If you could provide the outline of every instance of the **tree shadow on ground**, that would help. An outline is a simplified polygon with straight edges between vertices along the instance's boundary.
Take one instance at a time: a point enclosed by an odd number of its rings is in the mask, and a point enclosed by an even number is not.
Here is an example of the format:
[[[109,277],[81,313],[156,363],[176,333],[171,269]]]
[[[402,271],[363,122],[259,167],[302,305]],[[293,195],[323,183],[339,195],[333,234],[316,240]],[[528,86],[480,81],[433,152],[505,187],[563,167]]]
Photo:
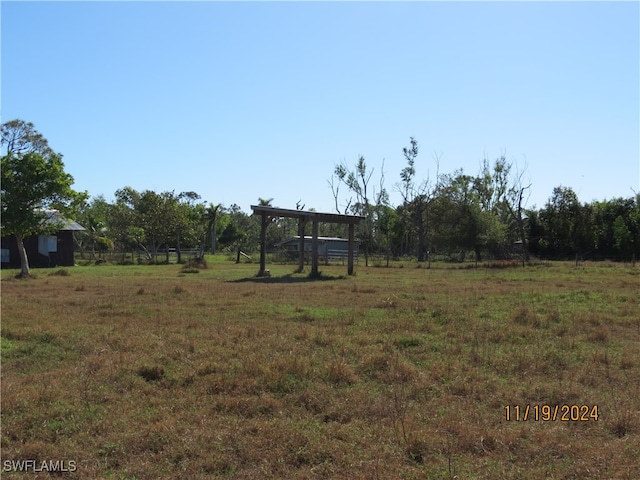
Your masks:
[[[299,283],[336,280],[343,280],[347,278],[346,276],[342,275],[337,276],[324,274],[320,273],[313,276],[312,275],[300,276],[293,273],[278,277],[266,276],[259,277],[257,276],[228,281],[231,283],[243,283],[247,282],[280,284],[289,283]]]

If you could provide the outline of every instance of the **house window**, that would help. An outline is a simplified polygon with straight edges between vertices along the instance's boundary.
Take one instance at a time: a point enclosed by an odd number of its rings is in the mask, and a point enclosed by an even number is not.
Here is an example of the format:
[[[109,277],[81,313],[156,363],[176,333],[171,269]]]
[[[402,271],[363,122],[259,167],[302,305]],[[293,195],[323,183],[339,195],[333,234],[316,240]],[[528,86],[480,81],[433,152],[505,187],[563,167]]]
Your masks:
[[[57,252],[57,236],[52,236],[40,235],[38,238],[38,252],[45,256],[49,256],[49,252]]]
[[[10,250],[8,249],[2,248],[1,250],[0,248],[1,256],[1,263],[9,263],[10,261]]]

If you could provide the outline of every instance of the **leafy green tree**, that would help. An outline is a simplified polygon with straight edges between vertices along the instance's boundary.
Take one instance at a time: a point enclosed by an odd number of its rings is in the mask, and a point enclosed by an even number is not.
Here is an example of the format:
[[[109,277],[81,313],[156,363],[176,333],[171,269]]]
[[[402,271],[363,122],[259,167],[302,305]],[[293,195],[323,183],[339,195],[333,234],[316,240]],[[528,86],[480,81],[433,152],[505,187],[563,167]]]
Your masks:
[[[435,239],[439,235],[435,230],[435,225],[439,221],[434,217],[436,199],[442,187],[441,178],[439,174],[439,157],[435,157],[436,170],[435,175],[435,184],[429,176],[418,182],[416,178],[416,162],[419,151],[418,142],[414,137],[410,137],[410,145],[403,148],[403,155],[406,161],[406,166],[400,173],[401,183],[396,185],[396,189],[402,195],[403,203],[397,209],[403,224],[402,229],[405,233],[404,247],[399,247],[401,251],[412,251],[420,262],[427,260],[431,263],[430,252],[434,251],[435,245],[441,239]]]
[[[2,236],[15,235],[21,262],[21,276],[26,277],[30,275],[29,262],[24,245],[24,238],[30,235],[53,233],[60,227],[45,222],[45,209],[57,209],[68,218],[73,217],[79,205],[83,203],[88,196],[86,192],[77,192],[71,188],[73,184],[73,177],[64,171],[62,155],[55,153],[44,136],[35,129],[33,123],[17,119],[4,123],[0,128],[0,146],[6,147],[7,151],[0,161],[0,174],[2,214],[1,221]]]
[[[626,257],[631,256],[634,267],[636,258],[640,253],[640,194],[635,197],[629,199],[624,202],[626,208],[622,210],[621,214],[616,217],[611,226],[614,242],[614,247],[618,253]],[[623,199],[618,199],[618,204]]]
[[[508,254],[510,244],[517,240],[521,242],[523,266],[529,259],[529,254],[526,227],[526,205],[531,184],[525,185],[526,166],[522,169],[512,170],[512,166],[503,155],[495,160],[492,167],[485,158],[480,174],[474,179],[474,190],[478,196],[482,212],[485,217],[487,247],[492,253],[494,257]]]
[[[169,246],[175,245],[179,261],[181,261],[181,249],[184,244],[194,247],[199,246],[204,236],[202,220],[205,213],[203,206],[195,203],[200,197],[194,192],[183,192],[176,195],[174,191],[158,193],[150,190],[139,192],[130,187],[125,187],[116,191],[116,202],[109,210],[107,217],[109,230],[120,245],[124,248],[137,248],[143,250],[148,260],[156,262],[160,247],[164,247],[168,258]]]
[[[588,252],[595,250],[595,237],[593,225],[593,208],[591,204],[584,203],[577,206],[571,232],[570,245],[576,257],[576,263]]]
[[[545,206],[540,212],[540,219],[544,226],[545,238],[542,247],[549,255],[566,257],[570,254],[571,248],[571,237],[572,225],[576,211],[579,205],[577,196],[573,190],[569,187],[558,186],[554,188],[552,195]]]
[[[228,224],[234,224],[235,231],[239,232],[230,246],[236,249],[240,249],[247,252],[254,252],[259,250],[260,246],[260,242],[261,220],[259,216],[252,215],[248,215],[236,204],[232,204],[227,211],[228,217]],[[222,238],[219,240],[222,242]],[[222,235],[224,236],[224,231]]]
[[[31,235],[53,233],[61,226],[45,223],[46,209],[58,209],[66,218],[72,218],[77,207],[88,195],[72,190],[73,177],[64,171],[64,165],[59,154],[49,153],[45,155],[32,151],[25,153],[15,153],[11,151],[0,159],[1,184],[1,200],[2,210],[1,223],[2,235],[13,235],[17,241],[21,264],[21,276],[26,277],[30,275],[29,262],[24,244],[24,238]]]
[[[630,255],[633,250],[633,236],[623,217],[621,216],[617,216],[613,224],[613,228],[615,243],[615,248],[623,255]]]
[[[481,261],[484,251],[495,257],[504,255],[504,246],[506,242],[506,232],[505,213],[502,207],[503,193],[497,193],[502,186],[493,177],[489,170],[484,171],[477,177],[468,176],[459,170],[452,174],[441,176],[438,195],[434,200],[432,227],[440,249],[444,249],[449,256],[458,250],[460,261],[464,259],[466,252],[474,251],[476,261]]]
[[[415,179],[416,172],[415,165],[415,161],[419,153],[418,142],[412,137],[410,137],[410,147],[403,147],[403,154],[407,162],[407,166],[400,172],[401,182],[401,186],[399,189],[403,198],[403,217],[408,227],[417,238],[417,257],[419,262],[425,261],[427,249],[426,234],[428,214],[428,208],[432,199],[428,181],[423,182],[417,185]]]
[[[196,204],[196,201],[200,199],[199,195],[193,191],[183,192],[177,195],[173,191],[164,193],[164,197],[167,211],[171,212],[172,222],[167,240],[167,247],[169,242],[174,242],[178,259],[178,263],[182,263],[182,245],[190,247],[201,247],[202,254],[204,246],[200,244],[204,234],[201,219],[204,212],[204,207],[200,204]]]
[[[380,243],[385,253],[387,268],[389,265],[390,259],[394,254],[394,245],[400,244],[402,240],[402,229],[400,217],[395,209],[388,205],[384,205],[378,208],[379,211],[377,216],[378,220],[378,229],[380,232],[382,238]],[[401,235],[397,235],[399,231]]]
[[[544,240],[541,244],[543,252],[552,256],[568,258],[573,253],[577,261],[583,256],[585,252],[595,249],[594,215],[592,206],[588,204],[581,205],[575,192],[569,187],[555,187],[552,195],[544,208],[539,212],[539,218],[543,225],[545,236]]]
[[[485,158],[482,165],[480,173],[472,180],[473,186],[473,190],[477,195],[482,211],[499,212],[508,190],[508,178],[511,166],[507,161],[505,156],[502,156],[495,161],[492,168],[489,161]]]
[[[141,193],[139,202],[136,207],[141,219],[141,226],[144,230],[147,247],[150,251],[153,262],[157,262],[159,247],[166,243],[173,229],[172,225],[175,221],[175,212],[171,210],[173,206],[165,193],[159,193],[150,190],[146,190]]]
[[[463,260],[467,251],[474,250],[478,258],[480,246],[481,219],[480,215],[481,209],[478,201],[478,197],[472,190],[473,178],[459,170],[450,175],[443,175],[442,180],[442,185],[439,195],[445,201],[446,211],[440,211],[439,226],[443,233],[448,233],[448,238],[446,239],[448,254],[456,250],[460,252],[460,260]],[[448,223],[448,228],[443,228],[442,222]]]
[[[376,194],[375,189],[371,190],[369,186],[374,170],[368,170],[365,158],[360,156],[355,166],[354,170],[350,170],[346,165],[342,164],[336,166],[334,170],[334,176],[350,190],[355,196],[355,204],[351,198],[348,202],[350,213],[365,216],[364,222],[357,227],[361,241],[362,250],[365,257],[365,265],[368,266],[369,257],[375,246],[375,237],[374,233],[377,223],[375,205],[385,205],[385,198],[389,199],[384,188],[384,163],[381,172],[379,192]]]
[[[210,237],[211,253],[216,254],[217,227],[219,222],[219,214],[224,208],[222,204],[214,205],[213,203],[209,203],[204,214],[202,218],[206,224],[206,230]]]
[[[7,153],[12,153],[16,155],[30,153],[38,153],[46,157],[55,153],[48,144],[47,139],[39,132],[35,128],[33,123],[18,119],[3,123],[0,129],[0,144],[7,147]]]
[[[226,226],[220,235],[219,242],[222,247],[230,247],[235,245],[245,239],[246,235],[241,231],[239,229],[235,222],[229,222]]]
[[[135,208],[140,198],[140,193],[130,187],[125,187],[115,192],[115,202],[111,204],[107,212],[106,221],[110,237],[114,240],[117,248],[122,251],[122,260],[124,261],[127,250],[142,249],[146,251],[148,259],[150,257],[144,245],[145,239],[145,232],[141,225],[141,220],[138,213]]]
[[[86,247],[90,248],[90,260],[96,259],[96,247],[101,251],[113,249],[115,245],[112,239],[108,236],[109,234],[106,221],[109,205],[102,195],[99,195],[81,207],[77,217],[78,222],[85,227],[85,231],[79,234],[77,239],[83,259]]]
[[[593,220],[594,224],[594,231],[596,246],[599,254],[603,256],[614,256],[620,254],[619,246],[616,246],[616,240],[614,228],[614,224],[617,218],[621,217],[623,221],[631,233],[633,233],[633,223],[631,219],[633,211],[637,208],[635,198],[618,198],[595,202],[592,204],[594,216]]]
[[[190,192],[177,195],[172,191],[158,193],[150,190],[146,190],[140,193],[131,196],[134,200],[131,204],[133,208],[136,225],[144,230],[144,244],[141,245],[146,252],[149,259],[156,263],[160,247],[164,246],[167,256],[169,244],[176,244],[179,251],[181,240],[192,223],[197,221],[190,216],[191,209],[189,204],[200,197],[196,193]]]

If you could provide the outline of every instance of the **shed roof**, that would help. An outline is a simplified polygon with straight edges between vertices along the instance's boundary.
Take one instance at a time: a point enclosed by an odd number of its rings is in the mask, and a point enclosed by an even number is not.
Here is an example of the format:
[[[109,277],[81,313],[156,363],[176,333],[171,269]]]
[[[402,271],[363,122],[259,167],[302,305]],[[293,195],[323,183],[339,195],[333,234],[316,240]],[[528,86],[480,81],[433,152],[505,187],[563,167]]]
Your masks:
[[[332,241],[348,243],[348,239],[337,237],[326,237],[318,236],[317,239],[321,242]],[[283,241],[278,243],[277,246],[280,246],[292,242],[298,242],[300,238],[299,236],[292,236],[287,239]],[[305,241],[312,241],[313,236],[304,236]],[[359,240],[355,239],[354,240],[355,243],[359,243]]]
[[[64,218],[61,213],[57,210],[45,210],[45,214],[46,216],[43,222],[45,224],[54,225],[59,226],[59,230],[66,231],[85,231],[85,228],[76,222],[75,221]]]

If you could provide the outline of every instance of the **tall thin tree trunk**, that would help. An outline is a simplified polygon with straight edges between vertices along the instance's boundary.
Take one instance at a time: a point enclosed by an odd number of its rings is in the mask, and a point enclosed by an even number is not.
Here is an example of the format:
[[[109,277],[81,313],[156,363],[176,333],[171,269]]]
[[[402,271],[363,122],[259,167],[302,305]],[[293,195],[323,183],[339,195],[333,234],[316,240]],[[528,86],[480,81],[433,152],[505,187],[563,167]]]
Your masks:
[[[16,234],[13,236],[15,236],[17,243],[18,250],[21,262],[21,272],[20,277],[26,277],[30,276],[30,271],[28,258],[26,250],[24,246],[24,243],[22,235]]]
[[[418,212],[417,226],[418,230],[418,262],[424,262],[426,258],[426,243],[424,227],[424,221],[422,207],[420,204]]]
[[[387,232],[386,258],[386,265],[387,269],[389,267],[390,259],[390,236],[388,231]]]
[[[517,221],[520,234],[520,238],[522,243],[522,256],[523,268],[526,262],[529,262],[530,258],[529,254],[525,227],[521,209],[519,207],[518,212],[518,216]]]

